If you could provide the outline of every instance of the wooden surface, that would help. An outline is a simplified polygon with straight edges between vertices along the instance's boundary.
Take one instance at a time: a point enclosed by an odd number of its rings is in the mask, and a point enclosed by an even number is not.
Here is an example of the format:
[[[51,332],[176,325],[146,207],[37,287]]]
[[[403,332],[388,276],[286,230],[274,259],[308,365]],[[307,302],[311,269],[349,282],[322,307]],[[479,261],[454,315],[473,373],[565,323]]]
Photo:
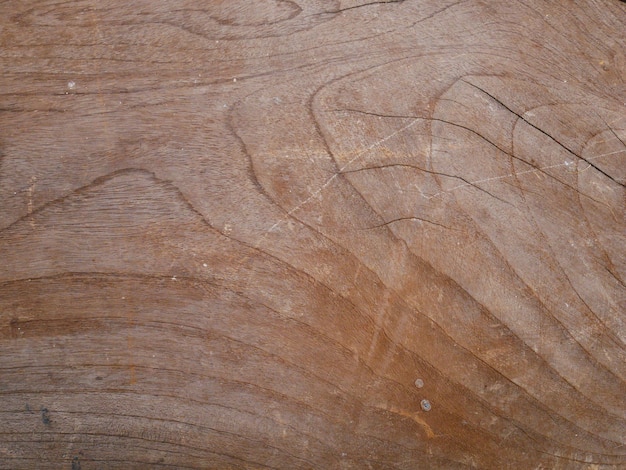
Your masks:
[[[386,1],[336,0],[90,1],[6,0],[0,8],[0,469],[214,468],[336,469],[626,469],[626,87],[626,3],[615,1]]]

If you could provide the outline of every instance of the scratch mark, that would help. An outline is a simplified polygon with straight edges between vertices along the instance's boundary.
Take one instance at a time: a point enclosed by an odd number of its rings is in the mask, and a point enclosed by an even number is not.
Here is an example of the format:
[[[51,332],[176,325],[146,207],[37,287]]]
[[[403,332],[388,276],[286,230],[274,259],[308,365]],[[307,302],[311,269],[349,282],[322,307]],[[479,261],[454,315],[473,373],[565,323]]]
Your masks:
[[[567,166],[571,164],[568,162],[563,163],[539,167],[528,170],[513,173],[509,174],[486,178],[473,181],[469,183],[466,183],[455,186],[447,190],[436,193],[430,196],[424,196],[425,198],[430,200],[443,194],[451,192],[456,190],[462,188],[472,185],[495,181],[522,175],[535,173],[538,177],[540,171],[550,169]],[[600,158],[600,156],[593,158]]]
[[[451,122],[443,119],[419,116],[383,115],[355,109],[346,109],[345,112],[353,112],[383,117],[408,119],[409,118],[440,122],[466,130],[474,134],[498,150],[513,158],[533,167],[532,169],[519,172],[510,173],[503,175],[470,181],[462,177],[423,169],[412,165],[406,165],[398,164],[381,166],[381,168],[395,166],[404,166],[413,167],[418,170],[462,180],[463,183],[453,187],[428,196],[420,190],[422,197],[429,200],[462,188],[470,186],[474,187],[505,203],[510,204],[506,201],[485,190],[476,185],[482,183],[500,180],[526,174],[535,173],[539,176],[539,173],[543,173],[548,176],[578,192],[582,195],[598,203],[603,203],[571,186],[565,182],[546,172],[544,170],[561,167],[571,167],[572,162],[568,161],[562,163],[540,167],[509,152],[488,139],[473,129],[469,127]],[[590,162],[593,160],[614,154],[613,152],[583,159],[576,154],[566,148],[568,152],[579,158],[595,168]],[[368,167],[354,170],[341,171],[344,173],[363,170],[377,167]],[[585,170],[578,170],[579,173]],[[343,167],[345,169],[347,165]]]
[[[353,284],[356,288],[357,284],[357,280],[359,275],[361,271],[361,266],[360,262],[357,267],[357,269],[353,280]]]
[[[388,411],[410,419],[414,421],[421,426],[425,433],[427,438],[431,439],[436,437],[436,435],[430,426],[425,420],[420,417],[418,412],[412,413],[393,407],[391,407],[386,410]]]
[[[136,324],[135,318],[135,314],[133,309],[129,309],[126,314],[129,331],[127,337],[127,351],[128,357],[129,381],[129,385],[134,385],[136,382],[136,371],[133,354],[134,344],[133,331]]]
[[[323,184],[306,198],[295,206],[261,235],[253,246],[257,248],[261,245],[268,235],[287,220],[296,212],[321,194],[338,176],[355,170],[346,170],[349,166],[365,154],[403,132],[409,129],[422,120],[440,121],[466,129],[484,139],[485,138],[470,128],[438,119],[421,117],[401,116],[412,119],[409,123],[358,152]],[[534,173],[538,175],[546,170],[563,167],[571,167],[572,162],[566,161],[562,163],[540,167],[532,165],[532,163],[520,160],[534,167],[530,169],[513,173],[470,181],[458,176],[464,182],[449,189],[440,191],[429,196],[419,191],[425,199],[430,200],[440,196],[465,187],[474,187],[498,199],[503,202],[507,202],[476,185]],[[578,173],[593,168],[601,173],[615,183],[624,187],[624,183],[620,182],[592,163],[593,160],[613,155],[621,151],[612,152],[587,158],[580,156],[545,131],[530,122],[523,116],[517,113],[493,96],[473,83],[463,80],[463,82],[481,91],[530,126],[540,132],[575,157],[588,164],[587,168],[578,171]],[[514,158],[519,159],[515,156],[487,140],[487,142]],[[606,204],[582,193],[580,193],[599,203]],[[561,183],[568,186],[566,182],[556,179]],[[455,175],[445,175],[451,177]]]
[[[32,215],[34,211],[34,198],[35,186],[37,181],[37,177],[33,176],[31,179],[31,183],[27,190],[27,212],[30,223],[31,228],[35,229],[35,223],[34,219]]]
[[[358,152],[344,165],[340,168],[338,172],[334,174],[320,187],[316,190],[307,198],[288,211],[285,216],[272,225],[255,244],[255,248],[258,248],[270,232],[274,230],[283,223],[294,213],[314,199],[336,179],[340,175],[344,172],[346,168],[365,154],[374,148],[384,143],[413,126],[421,120],[421,118],[415,118],[406,125],[395,131],[386,137],[370,145],[364,149]]]
[[[585,158],[579,155],[553,136],[528,120],[522,115],[512,109],[490,93],[473,83],[466,80],[460,80],[478,90],[493,100],[508,111],[519,118],[519,119],[545,136],[555,143],[570,154],[585,162],[590,166],[616,184],[623,187],[626,187],[626,185],[602,169],[592,163],[590,159]]]
[[[343,173],[346,168],[356,161],[366,153],[393,138],[399,134],[412,127],[419,122],[422,118],[415,118],[406,125],[388,135],[388,136],[370,145],[357,153],[344,165],[340,168],[338,172],[334,174],[321,186],[316,190],[306,199],[288,211],[287,215],[271,226],[267,232],[270,232],[280,225],[290,216],[300,208],[308,204],[311,200],[315,198],[331,184],[337,177]],[[262,237],[261,241],[266,237]],[[256,246],[258,247],[258,242]]]

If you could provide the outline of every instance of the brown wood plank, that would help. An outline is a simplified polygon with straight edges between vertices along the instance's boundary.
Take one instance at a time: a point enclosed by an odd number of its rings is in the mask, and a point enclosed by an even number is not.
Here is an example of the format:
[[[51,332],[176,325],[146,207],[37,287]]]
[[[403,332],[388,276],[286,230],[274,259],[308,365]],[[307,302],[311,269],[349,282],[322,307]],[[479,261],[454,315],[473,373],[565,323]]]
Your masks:
[[[615,0],[551,1],[283,0],[79,1],[7,0],[0,4],[0,469],[90,468],[615,469],[626,468],[626,3]]]

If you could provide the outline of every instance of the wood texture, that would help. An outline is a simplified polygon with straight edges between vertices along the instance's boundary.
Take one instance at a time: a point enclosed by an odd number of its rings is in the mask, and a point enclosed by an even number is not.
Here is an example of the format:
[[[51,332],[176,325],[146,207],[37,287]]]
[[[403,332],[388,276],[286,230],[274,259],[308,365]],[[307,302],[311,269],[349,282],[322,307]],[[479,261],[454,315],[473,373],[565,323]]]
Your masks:
[[[272,0],[90,1],[6,0],[0,8],[0,469],[184,468],[369,469],[626,469],[626,86],[626,4],[616,1],[450,1]]]

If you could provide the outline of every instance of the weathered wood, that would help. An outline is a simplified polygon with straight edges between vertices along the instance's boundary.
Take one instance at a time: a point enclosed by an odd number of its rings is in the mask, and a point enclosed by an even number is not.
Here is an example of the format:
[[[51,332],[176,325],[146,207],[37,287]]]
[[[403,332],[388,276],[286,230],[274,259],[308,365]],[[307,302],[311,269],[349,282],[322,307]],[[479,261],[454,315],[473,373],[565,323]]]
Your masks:
[[[626,467],[626,194],[626,4],[614,0],[550,2],[296,0],[228,1],[10,1],[0,5],[0,468],[373,468],[614,469]]]

